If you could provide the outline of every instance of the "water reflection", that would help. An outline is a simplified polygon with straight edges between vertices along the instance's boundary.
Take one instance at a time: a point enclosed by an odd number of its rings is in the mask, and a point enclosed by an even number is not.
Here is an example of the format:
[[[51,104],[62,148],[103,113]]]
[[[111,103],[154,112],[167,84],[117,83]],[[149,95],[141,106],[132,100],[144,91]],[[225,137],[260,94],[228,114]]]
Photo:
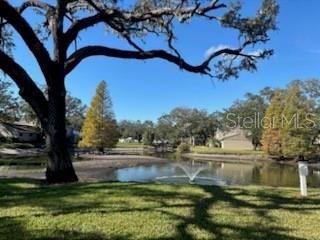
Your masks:
[[[129,168],[125,168],[117,170],[115,176],[116,174],[116,179],[113,179],[123,182],[134,181],[145,182],[153,180],[158,176],[171,175],[175,174],[176,171],[174,165],[168,164],[153,164],[155,165],[145,166],[141,166]]]
[[[258,185],[292,187],[299,187],[298,171],[296,166],[273,163],[266,163],[268,162],[258,163],[228,162],[206,161],[208,164],[208,168],[200,172],[198,176],[204,178],[215,178],[225,182],[229,185],[249,185],[251,184]],[[116,180],[121,181],[139,181],[144,182],[153,181],[157,178],[165,176],[180,176],[185,175],[184,171],[180,168],[178,168],[176,162],[161,164],[155,164],[147,166],[142,166],[131,168],[120,169],[115,172]],[[308,178],[308,186],[313,187],[320,187],[320,174],[315,170],[311,169]],[[204,161],[197,160],[199,163]]]

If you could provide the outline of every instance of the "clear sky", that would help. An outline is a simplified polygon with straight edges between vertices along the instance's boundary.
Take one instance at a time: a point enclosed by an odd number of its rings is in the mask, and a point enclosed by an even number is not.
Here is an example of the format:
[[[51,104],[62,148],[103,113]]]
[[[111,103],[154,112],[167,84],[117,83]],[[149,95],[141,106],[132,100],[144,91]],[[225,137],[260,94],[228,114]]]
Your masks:
[[[242,97],[246,92],[256,92],[265,86],[280,87],[284,86],[290,81],[296,79],[320,78],[320,0],[279,0],[280,8],[280,14],[278,18],[278,26],[279,30],[271,34],[272,40],[266,45],[275,50],[275,55],[270,59],[259,63],[257,72],[252,73],[242,72],[239,79],[222,82],[203,76],[181,71],[174,65],[160,60],[142,61],[114,59],[102,57],[92,58],[84,62],[68,77],[66,85],[71,94],[81,99],[84,103],[89,104],[99,81],[106,80],[109,85],[109,89],[114,105],[114,111],[118,120],[124,119],[139,120],[156,120],[161,114],[165,113],[178,106],[185,106],[206,109],[210,112],[228,107],[235,100]],[[197,20],[193,23],[183,27],[177,26],[178,39],[176,45],[190,62],[195,63],[201,62],[207,49],[221,44],[235,46],[235,36],[232,32],[221,29],[215,24]],[[123,42],[118,40],[103,32],[103,28],[99,27],[85,32],[81,37],[79,45],[104,43],[108,46],[119,47],[125,46]],[[40,84],[43,80],[41,73],[22,42],[18,39],[17,43],[15,57]],[[244,0],[246,14],[253,13],[260,1],[256,0]],[[150,49],[163,45],[161,39],[149,38],[146,47]]]

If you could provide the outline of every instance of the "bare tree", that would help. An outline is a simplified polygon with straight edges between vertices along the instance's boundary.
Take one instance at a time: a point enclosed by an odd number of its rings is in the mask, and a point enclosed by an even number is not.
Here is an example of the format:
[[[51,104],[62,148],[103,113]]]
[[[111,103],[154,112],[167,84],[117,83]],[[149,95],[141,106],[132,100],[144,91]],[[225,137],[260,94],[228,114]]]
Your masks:
[[[248,50],[253,46],[261,46],[269,40],[269,30],[276,30],[276,18],[278,10],[278,6],[275,0],[264,0],[260,8],[253,17],[241,16],[241,3],[236,3],[229,6],[217,0],[210,1],[190,0],[137,0],[131,7],[123,1],[113,0],[56,0],[53,6],[54,1],[36,0],[26,0],[19,6],[15,6],[7,0],[0,0],[0,43],[2,47],[0,51],[0,69],[8,75],[20,89],[20,95],[31,105],[38,117],[50,143],[49,157],[46,174],[47,181],[51,183],[76,181],[77,177],[66,149],[65,106],[65,77],[84,60],[90,57],[98,55],[115,58],[143,60],[157,58],[173,63],[181,69],[194,73],[207,75],[224,80],[233,77],[237,77],[241,70],[255,71],[257,60],[269,57],[274,51],[267,49],[253,52]],[[174,46],[176,36],[174,30],[175,24],[186,24],[195,18],[202,18],[209,21],[218,22],[221,27],[232,29],[238,32],[238,46],[221,48],[214,50],[198,65],[194,65],[188,62]],[[16,33],[21,37],[34,56],[46,81],[48,89],[48,100],[25,69],[15,61],[10,51],[14,43],[14,39],[11,33]],[[85,30],[102,23],[110,34],[114,34],[128,42],[128,49],[111,48],[102,43],[98,45],[82,46],[73,50],[72,45],[77,44],[79,36],[85,34]],[[150,35],[155,35],[166,39],[167,45],[160,49],[146,50],[139,40],[143,40]],[[34,21],[25,19],[24,13],[29,10],[33,10],[35,14],[41,14],[43,21],[37,26],[31,26]],[[46,49],[43,42],[49,39],[54,43],[52,49]],[[212,71],[210,65],[214,66]]]

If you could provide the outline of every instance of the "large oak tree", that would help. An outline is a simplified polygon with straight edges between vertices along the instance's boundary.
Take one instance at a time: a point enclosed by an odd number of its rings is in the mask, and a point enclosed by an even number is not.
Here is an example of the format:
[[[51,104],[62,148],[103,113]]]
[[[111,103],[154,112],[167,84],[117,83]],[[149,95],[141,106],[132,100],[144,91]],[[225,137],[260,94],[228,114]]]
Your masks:
[[[174,64],[178,67],[189,72],[208,75],[224,80],[238,75],[241,70],[255,70],[257,61],[271,55],[273,50],[267,49],[251,52],[253,46],[261,48],[269,39],[269,31],[276,29],[276,16],[279,8],[274,0],[264,0],[254,16],[245,16],[241,14],[241,3],[236,3],[229,6],[218,0],[142,0],[132,1],[130,6],[127,1],[107,0],[58,0],[54,1],[36,0],[25,0],[18,6],[7,0],[0,0],[0,43],[2,47],[0,51],[0,69],[8,75],[20,89],[19,93],[34,109],[49,140],[50,147],[46,175],[49,183],[76,181],[77,177],[66,148],[65,107],[65,78],[85,59],[95,56],[102,56],[116,58],[145,60],[157,58]],[[239,46],[214,48],[200,64],[190,64],[174,46],[176,37],[174,26],[178,24],[186,24],[196,18],[218,23],[220,27],[235,30],[238,34],[236,40]],[[34,56],[46,81],[48,89],[48,101],[32,77],[27,72],[12,56],[10,50],[15,39],[11,36],[11,31],[19,35]],[[83,31],[96,26],[102,23],[110,34],[114,34],[128,42],[128,48],[122,49],[113,48],[101,42],[97,45],[83,46],[74,50],[69,46],[87,32]],[[146,49],[136,40],[143,39],[147,40],[148,35],[154,35],[165,38],[167,44],[161,49]],[[35,14],[41,14],[44,20],[39,26],[32,26],[36,19],[27,19],[23,13],[30,10]],[[53,40],[52,49],[46,49],[43,38]],[[208,30],[206,34],[208,38],[219,38]]]

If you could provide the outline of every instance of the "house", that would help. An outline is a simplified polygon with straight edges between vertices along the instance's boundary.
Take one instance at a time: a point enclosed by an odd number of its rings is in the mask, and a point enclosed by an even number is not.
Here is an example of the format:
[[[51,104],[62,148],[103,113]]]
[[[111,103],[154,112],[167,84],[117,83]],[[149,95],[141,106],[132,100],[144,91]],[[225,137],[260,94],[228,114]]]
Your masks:
[[[20,122],[12,123],[4,122],[0,122],[0,139],[2,138],[7,139],[11,139],[14,141],[24,143],[32,143],[37,142],[42,139],[41,138],[41,130],[37,127],[31,124],[24,123]]]
[[[134,137],[128,137],[126,138],[120,138],[119,141],[121,143],[139,143],[139,141],[135,139],[132,138]]]
[[[221,144],[221,148],[226,149],[249,150],[253,150],[253,146],[251,141],[250,136],[247,131],[244,130],[239,128],[234,128],[234,129],[227,131],[217,131],[216,138]]]

